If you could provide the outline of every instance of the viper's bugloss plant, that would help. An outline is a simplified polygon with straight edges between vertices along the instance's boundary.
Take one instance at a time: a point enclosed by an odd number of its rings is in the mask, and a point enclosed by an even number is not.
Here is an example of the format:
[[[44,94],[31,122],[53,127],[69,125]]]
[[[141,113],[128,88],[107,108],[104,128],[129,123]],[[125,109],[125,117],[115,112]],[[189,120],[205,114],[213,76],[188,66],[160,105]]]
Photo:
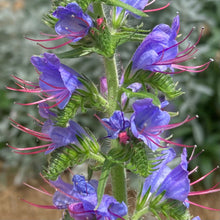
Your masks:
[[[27,103],[16,103],[26,106],[37,104],[43,121],[31,116],[39,125],[40,131],[32,130],[11,119],[12,126],[37,138],[48,143],[37,146],[17,148],[8,144],[17,154],[34,154],[45,152],[49,165],[43,169],[42,178],[57,191],[53,195],[44,189],[39,191],[52,197],[52,205],[40,205],[24,200],[31,205],[41,208],[67,210],[63,216],[63,220],[73,219],[78,220],[104,220],[129,219],[136,220],[144,218],[150,213],[159,219],[162,214],[168,219],[187,220],[191,219],[198,220],[198,216],[194,218],[189,213],[189,204],[212,210],[219,211],[219,209],[207,207],[190,201],[189,196],[201,195],[220,191],[217,184],[207,190],[201,191],[192,191],[191,186],[201,181],[218,168],[218,166],[194,182],[190,182],[189,175],[197,170],[188,171],[188,163],[194,158],[193,154],[187,159],[187,149],[191,147],[195,151],[197,145],[190,145],[173,140],[172,130],[193,120],[197,120],[197,116],[187,116],[185,120],[174,124],[171,119],[179,113],[168,111],[170,102],[184,93],[178,88],[171,74],[186,72],[201,72],[209,67],[211,60],[204,64],[197,66],[181,65],[192,59],[198,49],[196,48],[202,36],[202,30],[197,41],[180,51],[179,47],[188,40],[193,30],[183,39],[179,41],[181,33],[179,15],[175,16],[171,27],[166,24],[159,24],[149,32],[139,26],[135,27],[128,26],[126,20],[130,14],[133,19],[141,19],[147,17],[146,13],[165,9],[170,3],[161,8],[151,9],[146,8],[155,1],[141,0],[136,1],[124,0],[72,1],[54,1],[53,9],[46,17],[46,22],[49,26],[54,28],[57,35],[51,34],[46,34],[50,39],[35,40],[25,37],[31,41],[44,42],[62,39],[69,39],[65,42],[55,47],[47,47],[40,44],[44,49],[56,49],[69,45],[72,50],[56,54],[44,52],[41,56],[31,56],[31,62],[39,75],[39,82],[30,82],[13,75],[19,88],[6,87],[10,90],[21,92],[38,94],[40,100]],[[61,62],[61,58],[79,58],[96,52],[103,60],[105,71],[94,83],[88,73],[79,73]],[[130,40],[140,42],[138,46],[126,68],[119,67],[117,47]],[[87,112],[93,112],[92,117],[96,117],[107,133],[97,137],[88,128],[75,122]],[[133,173],[142,184],[136,184],[136,189],[140,194],[131,199],[137,202],[130,210],[127,197],[128,193],[126,179],[127,171]],[[77,166],[83,163],[88,167],[88,177],[77,174],[73,175],[72,183],[64,182],[61,178],[63,171]],[[93,174],[99,170],[99,180],[92,179]],[[109,192],[105,187],[110,180],[112,188]],[[96,130],[97,125],[93,125],[92,131]],[[100,86],[96,85],[99,80]]]

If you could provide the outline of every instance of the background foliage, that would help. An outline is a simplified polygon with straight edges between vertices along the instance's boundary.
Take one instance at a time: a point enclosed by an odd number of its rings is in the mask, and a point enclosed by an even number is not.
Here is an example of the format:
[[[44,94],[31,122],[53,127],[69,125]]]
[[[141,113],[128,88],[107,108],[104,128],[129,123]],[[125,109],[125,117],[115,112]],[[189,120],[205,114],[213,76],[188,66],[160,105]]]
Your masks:
[[[211,57],[215,59],[215,62],[211,64],[207,71],[197,74],[186,73],[175,76],[175,79],[180,82],[178,87],[182,87],[185,94],[172,103],[171,107],[180,113],[180,117],[184,118],[189,114],[192,116],[196,114],[200,116],[198,120],[194,120],[190,125],[181,126],[174,134],[179,140],[187,144],[197,144],[199,147],[198,152],[204,148],[205,152],[193,161],[200,166],[200,172],[206,173],[219,163],[220,153],[220,137],[219,133],[220,129],[220,52],[220,43],[219,39],[220,27],[220,0],[195,0],[185,1],[177,0],[172,2],[170,7],[164,11],[154,12],[144,25],[149,28],[160,23],[165,23],[170,24],[177,11],[180,11],[181,28],[180,33],[186,36],[193,26],[197,27],[190,39],[193,42],[197,40],[201,27],[205,26],[205,31],[199,46],[199,55],[195,62],[201,64],[205,62]],[[11,153],[11,150],[6,147],[6,143],[10,141],[10,145],[19,147],[26,146],[36,146],[36,141],[33,137],[14,129],[9,123],[8,116],[30,128],[36,128],[34,121],[28,117],[26,112],[37,117],[38,113],[31,106],[25,107],[17,105],[13,105],[13,102],[27,103],[32,97],[26,94],[22,94],[6,90],[5,86],[13,86],[13,82],[10,77],[12,74],[31,81],[35,79],[35,71],[29,60],[33,54],[40,54],[45,51],[34,43],[24,39],[25,35],[38,39],[40,36],[40,32],[51,33],[51,30],[41,22],[42,15],[46,13],[50,8],[50,2],[43,0],[34,1],[22,0],[13,0],[7,1],[2,0],[0,3],[0,62],[1,74],[0,95],[0,113],[1,117],[0,128],[0,160],[4,161],[4,165],[5,173],[1,173],[1,180],[6,174],[7,169],[14,169],[17,174],[14,180],[14,184],[20,184],[24,179],[39,173],[43,164],[44,155],[23,156]],[[71,63],[67,60],[63,60],[67,64],[74,67],[77,71],[85,74],[89,77],[94,79],[102,75],[104,70],[101,61],[97,63],[97,59],[93,55],[82,59],[76,59]],[[136,43],[127,43],[119,47],[118,65],[121,69],[131,57],[130,56],[136,48]],[[92,112],[82,114],[85,117],[80,117],[80,122],[92,129],[92,125],[97,121],[91,117]],[[165,5],[165,1],[157,1],[150,7],[155,8]],[[206,179],[205,184],[209,185],[213,181],[212,176]],[[98,127],[95,134],[102,132]],[[68,48],[63,48],[63,50],[68,50]]]

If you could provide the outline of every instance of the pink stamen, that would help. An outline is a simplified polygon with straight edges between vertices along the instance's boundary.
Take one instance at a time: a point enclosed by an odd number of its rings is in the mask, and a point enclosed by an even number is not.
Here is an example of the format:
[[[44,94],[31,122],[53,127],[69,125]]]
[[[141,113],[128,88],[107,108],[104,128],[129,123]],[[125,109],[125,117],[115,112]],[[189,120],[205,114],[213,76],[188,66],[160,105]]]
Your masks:
[[[190,162],[195,152],[195,149],[198,147],[196,146],[195,146],[192,151],[191,155],[189,159]]]
[[[43,125],[44,123],[35,117],[29,114],[27,114],[27,115],[39,124]]]
[[[48,192],[44,189],[43,191],[28,184],[24,182],[25,183],[22,183],[30,188],[35,190],[44,194],[52,197],[54,195]]]
[[[148,136],[146,138],[152,142],[153,143],[160,148],[167,148],[167,146],[162,146],[154,141],[153,139]]]
[[[188,176],[195,172],[197,172],[197,171],[199,167],[197,165],[195,168],[188,173]],[[194,146],[194,148],[195,148],[195,147]]]
[[[45,148],[51,145],[51,144],[42,145],[33,147],[23,148],[17,148],[7,144],[7,146],[13,149],[18,151],[33,150],[43,148]]]
[[[146,4],[145,8],[146,7],[154,3],[156,0],[153,0],[147,4]]]
[[[116,129],[112,128],[98,116],[95,114],[93,115],[99,120],[101,124],[110,130],[116,131]]]
[[[68,197],[77,201],[79,201],[79,199],[68,194],[58,188],[53,184],[47,180],[46,179],[40,172],[40,175],[44,181],[58,191],[64,195],[66,195]]]
[[[33,152],[21,152],[15,151],[13,152],[21,155],[28,155],[41,153],[47,151],[47,149],[43,149],[45,150],[41,150]]]
[[[190,118],[190,116],[187,116],[185,120],[181,122],[172,124],[158,126],[154,126],[154,127],[148,129],[148,131],[152,132],[168,130],[178,127],[182,125],[195,119],[196,118],[198,118],[198,116],[193,116],[195,117]]]
[[[68,36],[69,35],[55,35],[56,37],[48,39],[34,39],[27,37],[25,37],[25,39],[38,42],[52,41],[64,38]],[[50,36],[52,35],[48,35],[46,36]],[[46,35],[45,33],[44,35]]]
[[[192,202],[188,200],[185,200],[185,202],[189,203],[198,207],[203,208],[209,210],[216,211],[220,211],[220,209],[216,209],[205,206]]]
[[[58,209],[58,208],[54,206],[42,205],[36,204],[28,201],[24,199],[20,199],[23,201],[29,204],[30,205],[40,208],[49,209]]]
[[[194,145],[186,145],[173,142],[168,140],[156,135],[150,133],[146,133],[148,137],[149,136],[152,136],[160,140],[169,144],[171,144],[177,146],[189,148],[194,147]]]
[[[197,180],[191,183],[190,182],[190,186],[195,185],[197,183],[201,182],[203,180],[212,173],[220,167],[218,166],[212,170],[205,175],[200,178]]]
[[[43,45],[39,43],[37,43],[37,44],[45,49],[49,50],[50,49],[56,49],[64,46],[71,43],[73,41],[71,38],[70,40],[57,46],[53,47],[46,47]]]
[[[144,10],[142,11],[148,13],[149,12],[153,12],[162,10],[168,7],[169,7],[170,3],[166,3],[168,4],[164,6],[159,8],[154,9]]]
[[[199,153],[194,156],[189,158],[188,163],[199,156],[199,155],[205,151],[203,148]]]

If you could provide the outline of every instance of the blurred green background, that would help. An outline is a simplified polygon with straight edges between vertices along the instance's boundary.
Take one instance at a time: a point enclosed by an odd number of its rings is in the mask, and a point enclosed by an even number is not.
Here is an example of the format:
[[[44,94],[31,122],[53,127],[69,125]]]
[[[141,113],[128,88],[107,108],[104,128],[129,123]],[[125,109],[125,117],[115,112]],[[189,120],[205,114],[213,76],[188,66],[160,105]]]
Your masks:
[[[199,171],[196,175],[200,176],[206,173],[219,164],[220,158],[220,45],[220,0],[191,0],[187,1],[177,0],[172,2],[168,9],[158,12],[151,13],[145,24],[146,28],[151,28],[160,23],[164,23],[171,24],[174,17],[178,11],[180,15],[181,26],[180,33],[185,37],[194,25],[197,28],[192,35],[189,40],[193,42],[197,40],[201,27],[205,27],[205,31],[198,47],[199,51],[196,59],[189,64],[197,65],[207,62],[210,57],[214,58],[215,62],[211,64],[207,71],[198,74],[184,73],[174,76],[176,81],[179,81],[179,85],[184,90],[185,94],[173,101],[172,105],[175,111],[179,111],[180,115],[175,120],[180,121],[188,115],[199,115],[199,119],[193,121],[187,125],[182,126],[174,131],[174,137],[186,144],[197,144],[198,148],[195,152],[200,152],[202,148],[206,151],[193,161],[191,165],[192,168],[199,164]],[[41,22],[42,15],[47,13],[50,8],[50,0],[38,0],[34,1],[22,0],[0,0],[0,72],[1,76],[0,93],[0,157],[1,165],[0,182],[7,184],[8,175],[13,175],[13,183],[19,185],[25,180],[39,174],[46,157],[42,154],[29,156],[24,156],[13,153],[6,145],[7,142],[16,147],[26,147],[38,145],[37,140],[30,135],[20,132],[11,126],[8,118],[12,118],[22,124],[36,130],[37,124],[27,116],[28,113],[38,118],[37,106],[30,106],[26,107],[13,104],[15,102],[26,103],[31,101],[34,96],[6,90],[5,86],[15,86],[10,75],[14,75],[33,82],[36,78],[36,73],[29,61],[32,55],[38,55],[46,51],[32,42],[24,39],[25,35],[38,39],[40,36],[40,32],[49,33],[53,33],[53,31]],[[78,71],[85,74],[89,77],[97,80],[97,76],[103,75],[103,69],[101,61],[95,56],[90,56],[82,59],[66,60],[62,62],[71,66]],[[121,65],[126,65],[138,43],[127,43],[119,48]],[[209,187],[212,182],[220,181],[220,179],[217,175],[213,175],[205,180],[204,184]],[[90,127],[93,122],[86,114],[82,119],[85,124]],[[156,8],[164,5],[166,1],[157,1],[151,7]],[[61,50],[68,50],[68,48],[64,48]],[[53,52],[61,52],[59,50]]]

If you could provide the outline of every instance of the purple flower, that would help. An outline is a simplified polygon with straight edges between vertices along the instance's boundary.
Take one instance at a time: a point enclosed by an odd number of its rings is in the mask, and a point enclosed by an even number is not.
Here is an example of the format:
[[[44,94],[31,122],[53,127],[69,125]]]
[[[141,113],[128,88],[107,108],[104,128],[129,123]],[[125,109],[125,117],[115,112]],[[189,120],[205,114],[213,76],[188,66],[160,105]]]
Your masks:
[[[52,41],[64,38],[70,39],[68,41],[57,46],[53,47],[46,47],[40,44],[39,45],[46,49],[55,49],[63,46],[72,42],[76,42],[85,37],[88,33],[90,29],[93,25],[92,18],[91,20],[90,16],[83,12],[83,11],[78,4],[74,2],[75,3],[69,3],[66,7],[60,6],[53,12],[53,16],[58,19],[58,21],[55,26],[55,30],[58,35],[44,34],[43,32],[42,35],[53,37],[53,38],[41,40],[32,39],[27,37],[25,38],[30,40],[39,42]]]
[[[143,99],[135,101],[133,105],[134,112],[131,117],[130,120],[131,126],[131,130],[133,134],[136,138],[140,139],[150,148],[154,151],[159,147],[164,148],[164,147],[160,145],[161,140],[163,142],[177,146],[186,147],[194,147],[192,146],[186,145],[178,143],[176,143],[161,137],[160,135],[166,130],[172,129],[180,126],[185,123],[190,121],[196,118],[197,117],[194,117],[190,118],[189,116],[183,121],[179,123],[171,124],[169,124],[170,120],[170,116],[168,112],[164,111],[160,108],[152,103],[153,100],[149,98],[145,98],[147,99]],[[161,103],[161,107],[164,108],[166,104],[167,106],[167,101]]]
[[[169,114],[165,111],[163,111],[152,103],[152,99],[147,98],[145,99],[135,101],[133,105],[134,112],[130,119],[131,125],[131,130],[134,136],[139,139],[143,140],[146,145],[153,150],[153,151],[157,149],[160,142],[160,135],[163,131],[164,126],[168,125],[170,120],[170,118]]]
[[[158,166],[156,171],[151,175],[145,179],[145,181],[142,195],[146,193],[149,187],[151,187],[150,192],[152,193],[156,193],[156,195],[158,195],[165,191],[164,198],[162,199],[171,199],[178,200],[184,202],[187,198],[190,191],[190,182],[188,176],[188,172],[184,165],[183,164],[186,160],[185,153],[183,153],[184,155],[182,158],[183,162],[182,162],[176,167],[172,170],[166,164],[175,158],[175,153],[172,149],[161,152],[165,155],[162,157],[165,157],[163,162]],[[184,147],[184,151],[186,150]],[[157,158],[160,159],[162,158]]]
[[[101,77],[100,80],[100,93],[101,93],[103,97],[107,97],[108,93],[107,78],[105,77]]]
[[[50,108],[49,105],[47,103],[43,102],[44,103],[39,103],[38,108],[39,106],[39,113],[42,118],[49,119],[51,117],[57,117],[57,115],[53,112],[48,109]]]
[[[188,176],[192,173],[196,171],[198,167],[189,172],[187,169],[188,167],[188,163],[192,160],[193,154],[191,156],[188,162],[187,157],[187,151],[184,147],[181,156],[181,160],[180,164],[173,169],[170,168],[167,164],[177,157],[175,152],[172,148],[162,151],[162,156],[157,158],[161,163],[155,167],[157,169],[152,174],[145,179],[145,181],[142,192],[143,197],[150,187],[150,196],[156,196],[164,192],[165,192],[164,196],[163,196],[162,200],[168,199],[172,199],[181,201],[188,208],[190,203],[191,204],[205,209],[218,211],[220,210],[208,207],[189,201],[188,197],[197,195],[201,195],[219,192],[220,189],[216,188],[219,184],[216,185],[207,190],[200,191],[190,192],[190,187],[197,183],[201,182],[203,180],[209,175],[215,171],[218,167],[215,168],[202,177],[195,181],[190,183]],[[200,219],[199,217],[195,217],[195,219]]]
[[[77,3],[69,3],[66,7],[60,6],[59,6],[53,14],[53,16],[59,19],[55,26],[55,31],[56,31],[58,35],[62,36],[63,35],[67,38],[71,39],[73,43],[74,42],[78,41],[87,35],[89,31],[93,24],[92,20],[89,15],[85,14],[82,9],[81,9]]]
[[[184,51],[178,52],[178,46],[186,40],[191,34],[193,30],[188,34],[186,38],[179,42],[176,41],[176,37],[180,27],[179,22],[179,14],[174,19],[171,27],[165,24],[160,24],[155,27],[149,35],[145,38],[136,51],[132,59],[132,71],[135,72],[140,69],[144,70],[148,70],[154,72],[159,72],[167,74],[180,73],[185,71],[194,72],[200,72],[206,69],[209,65],[212,60],[204,64],[197,66],[185,66],[178,64],[192,59],[197,51],[196,46],[198,44],[202,34],[202,30],[197,42],[193,45],[189,45]],[[180,71],[174,71],[174,69],[178,69]]]
[[[43,103],[47,101],[57,102],[51,106],[40,106],[46,108],[51,108],[57,106],[62,109],[67,105],[72,95],[76,89],[80,88],[82,85],[78,78],[81,76],[77,72],[65,65],[61,63],[57,56],[53,54],[49,53],[43,53],[43,57],[33,56],[31,57],[31,61],[38,71],[42,72],[39,78],[39,84],[23,80],[17,77],[13,77],[21,84],[16,84],[22,89],[17,89],[9,87],[6,87],[11,90],[29,93],[34,93],[38,94],[41,93],[42,100],[26,104],[16,103],[22,105],[30,105]],[[30,89],[25,86],[32,87]],[[23,84],[26,86],[21,85]]]
[[[199,216],[197,216],[192,219],[193,220],[201,220]]]
[[[137,1],[131,0],[120,0],[123,2],[139,10],[143,10],[147,5],[148,4],[148,0],[135,0]],[[118,17],[120,13],[121,13],[123,9],[121,7],[117,7],[116,10],[116,17]],[[140,18],[140,17],[126,10],[125,15],[126,16],[128,14],[130,14],[136,17],[136,18]]]
[[[121,111],[115,111],[111,117],[110,118],[106,118],[100,119],[98,118],[101,122],[107,131],[108,133],[108,137],[111,139],[116,139],[118,137],[119,133],[123,132],[126,128],[130,127],[130,123],[128,119],[125,116],[124,118],[124,113]]]
[[[66,146],[70,144],[79,145],[79,143],[77,139],[77,136],[83,138],[81,137],[85,136],[89,137],[87,133],[85,131],[80,125],[75,122],[71,120],[69,122],[69,126],[67,127],[63,127],[55,126],[53,122],[50,120],[48,120],[43,123],[42,130],[41,132],[38,132],[25,127],[13,120],[11,120],[13,124],[12,125],[18,129],[32,135],[36,137],[40,140],[50,142],[49,144],[42,145],[33,147],[23,148],[18,148],[10,146],[9,147],[17,151],[14,153],[23,154],[35,154],[43,152],[46,154],[50,153],[56,149],[60,147]],[[22,152],[25,151],[30,151],[28,150],[33,150],[35,151],[27,152]],[[41,148],[46,148],[47,149],[43,149]],[[37,150],[41,149],[43,150]]]
[[[173,23],[171,29],[168,25],[164,24],[157,25],[152,31],[144,40],[138,48],[135,53],[132,59],[133,63],[132,67],[133,71],[139,70],[140,69],[154,71],[154,72],[159,71],[164,71],[171,67],[171,64],[169,63],[166,65],[159,65],[158,63],[169,60],[173,59],[177,56],[178,52],[178,48],[177,41],[174,39],[176,38],[179,27],[179,16],[176,16],[173,21]]]
[[[72,179],[73,185],[64,182],[60,177],[55,181],[50,181],[53,187],[57,189],[53,197],[53,205],[59,209],[68,209],[71,216],[78,220],[85,219],[86,216],[89,219],[102,219],[102,220],[106,219],[114,220],[127,214],[127,207],[124,202],[120,203],[116,201],[113,197],[108,195],[104,195],[98,209],[95,209],[98,203],[97,198],[97,191],[98,181],[94,180],[86,181],[84,176],[74,175]]]
[[[131,89],[132,92],[137,92],[141,89],[142,85],[141,83],[133,83],[126,88]],[[124,107],[127,101],[127,97],[126,93],[123,93],[121,97],[121,101],[122,107]]]

